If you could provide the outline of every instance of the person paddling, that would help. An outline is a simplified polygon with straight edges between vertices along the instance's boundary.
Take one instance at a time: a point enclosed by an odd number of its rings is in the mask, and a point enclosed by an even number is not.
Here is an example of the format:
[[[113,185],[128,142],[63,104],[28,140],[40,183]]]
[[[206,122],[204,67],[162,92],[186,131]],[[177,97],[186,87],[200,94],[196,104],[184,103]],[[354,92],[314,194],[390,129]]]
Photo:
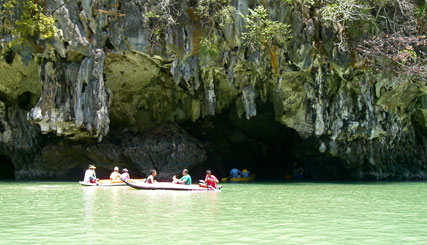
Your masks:
[[[153,184],[157,182],[155,179],[154,179],[157,174],[156,169],[155,171],[154,169],[150,171],[150,174],[148,178],[146,179],[146,183],[151,184]]]
[[[177,176],[173,176],[173,183],[176,184],[183,184],[190,185],[192,184],[192,180],[190,175],[188,174],[188,170],[186,169],[184,169],[182,173],[183,175],[179,180],[175,177]]]
[[[211,187],[216,188],[217,187],[216,184],[220,182],[218,180],[213,174],[212,176],[211,170],[206,170],[206,172],[205,183],[209,186],[207,187]]]
[[[83,181],[85,182],[96,183],[96,175],[95,171],[96,167],[93,165],[89,165],[89,166],[85,173],[84,179]]]

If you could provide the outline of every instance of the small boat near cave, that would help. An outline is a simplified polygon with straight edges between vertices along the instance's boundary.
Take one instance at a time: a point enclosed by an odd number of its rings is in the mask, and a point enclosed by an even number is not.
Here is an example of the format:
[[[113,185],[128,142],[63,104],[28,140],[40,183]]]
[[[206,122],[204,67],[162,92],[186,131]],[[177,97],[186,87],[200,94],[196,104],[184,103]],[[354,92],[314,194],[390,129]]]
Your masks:
[[[237,183],[242,182],[249,182],[254,180],[255,179],[255,175],[252,175],[252,176],[245,178],[242,177],[238,178],[222,178],[221,181],[224,182],[233,182]]]
[[[138,183],[126,181],[124,181],[125,183],[131,187],[136,189],[147,190],[164,190],[185,191],[202,191],[206,192],[208,191],[215,192],[219,192],[222,190],[212,188],[208,188],[207,186],[201,184],[199,185],[192,185],[176,184],[168,182],[159,182],[152,184],[144,183],[142,182]]]
[[[121,180],[99,179],[96,183],[85,182],[83,181],[79,181],[79,185],[80,184],[84,186],[126,186],[126,183]],[[145,181],[145,179],[131,179],[127,181],[134,183],[138,183],[141,182],[141,183]]]

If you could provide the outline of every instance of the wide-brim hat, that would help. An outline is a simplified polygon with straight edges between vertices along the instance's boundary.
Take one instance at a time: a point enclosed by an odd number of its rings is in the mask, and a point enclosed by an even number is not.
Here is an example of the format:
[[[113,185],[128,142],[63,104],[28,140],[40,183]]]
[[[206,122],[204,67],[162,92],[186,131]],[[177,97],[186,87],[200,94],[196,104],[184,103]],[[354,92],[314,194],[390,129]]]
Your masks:
[[[97,168],[93,165],[89,165],[89,169],[95,169]]]
[[[129,171],[125,168],[121,171],[126,172],[127,172]]]

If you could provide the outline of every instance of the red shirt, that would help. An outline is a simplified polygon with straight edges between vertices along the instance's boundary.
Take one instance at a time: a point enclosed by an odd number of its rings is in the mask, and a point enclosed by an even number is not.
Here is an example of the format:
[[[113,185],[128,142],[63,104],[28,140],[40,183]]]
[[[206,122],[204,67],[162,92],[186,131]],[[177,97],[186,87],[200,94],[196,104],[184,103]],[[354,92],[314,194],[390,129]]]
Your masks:
[[[210,181],[207,180],[208,178],[207,174],[205,178],[205,183],[209,184],[208,185],[213,187],[216,188],[216,182],[212,181],[208,180]],[[212,176],[211,174],[210,179],[218,181],[218,180],[213,174]]]

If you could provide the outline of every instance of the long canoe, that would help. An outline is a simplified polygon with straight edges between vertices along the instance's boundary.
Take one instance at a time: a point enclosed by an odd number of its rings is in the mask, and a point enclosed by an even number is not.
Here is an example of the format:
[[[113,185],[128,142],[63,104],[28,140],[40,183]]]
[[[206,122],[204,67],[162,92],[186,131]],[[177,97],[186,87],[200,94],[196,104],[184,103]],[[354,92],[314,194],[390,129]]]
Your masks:
[[[168,182],[158,182],[153,184],[143,183],[133,183],[128,181],[124,181],[125,183],[133,188],[137,189],[146,190],[164,190],[185,191],[203,191],[205,192],[210,191],[219,192],[222,190],[212,188],[202,187],[198,185],[193,185],[175,184]]]
[[[121,181],[123,180],[118,180],[100,179],[102,180],[98,180],[97,183],[83,182],[85,181],[79,181],[79,185],[80,184],[84,186],[126,186],[125,182]],[[130,182],[135,183],[142,182],[146,179],[131,179]]]
[[[222,182],[246,182],[253,181],[255,179],[255,175],[251,175],[253,176],[246,178],[240,177],[242,178],[232,178],[226,179],[228,178],[222,178]]]

